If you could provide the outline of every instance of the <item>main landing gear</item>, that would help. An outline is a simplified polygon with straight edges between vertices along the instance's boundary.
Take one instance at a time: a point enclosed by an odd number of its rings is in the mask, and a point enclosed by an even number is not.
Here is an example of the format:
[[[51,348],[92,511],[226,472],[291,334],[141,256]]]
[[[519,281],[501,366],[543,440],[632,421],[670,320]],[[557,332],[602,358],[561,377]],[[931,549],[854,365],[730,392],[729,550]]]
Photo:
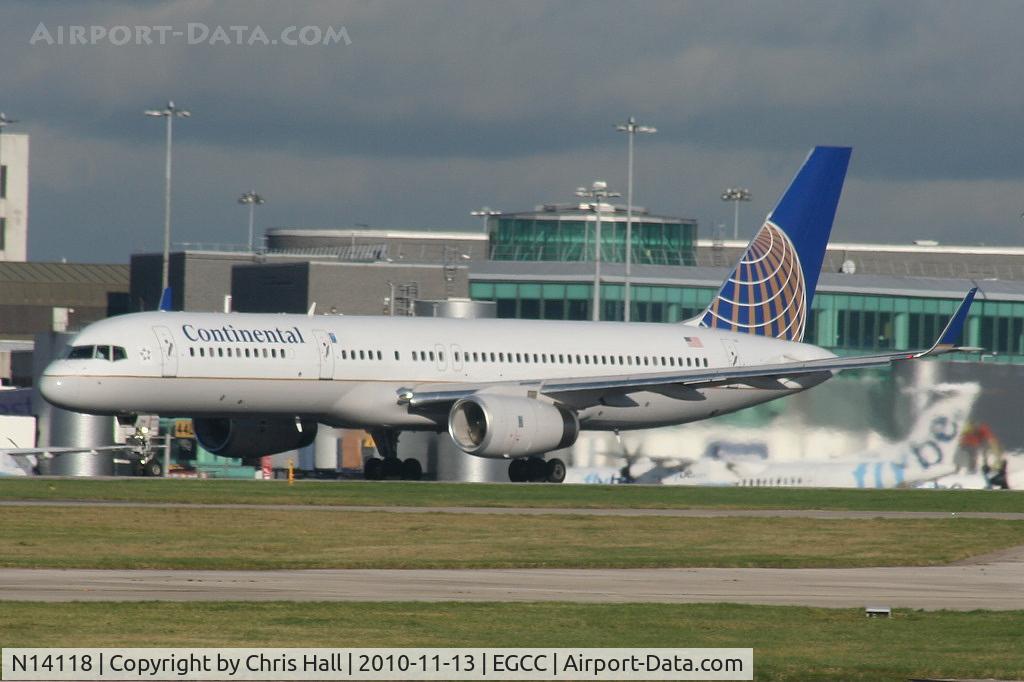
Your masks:
[[[377,450],[383,457],[372,457],[364,462],[364,477],[369,480],[397,479],[408,480],[420,480],[422,476],[422,467],[417,459],[409,458],[400,461],[397,454],[397,447],[399,432],[392,429],[378,429],[370,432]]]
[[[509,478],[511,482],[542,482],[559,483],[563,482],[566,474],[566,467],[562,460],[555,458],[546,461],[541,457],[515,458],[509,463]]]

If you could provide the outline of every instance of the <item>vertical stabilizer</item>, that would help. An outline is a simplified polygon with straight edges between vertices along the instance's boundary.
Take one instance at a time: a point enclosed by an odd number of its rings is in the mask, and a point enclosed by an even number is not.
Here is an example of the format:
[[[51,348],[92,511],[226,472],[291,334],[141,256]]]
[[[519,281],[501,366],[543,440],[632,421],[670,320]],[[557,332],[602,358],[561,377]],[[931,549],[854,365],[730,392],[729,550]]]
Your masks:
[[[847,147],[815,147],[786,191],[751,242],[717,295],[699,319],[701,326],[797,341],[803,340],[808,314],[820,271],[852,150]]]
[[[908,456],[904,457],[908,479],[921,480],[952,473],[957,469],[955,457],[966,424],[980,392],[980,386],[976,381],[956,384],[940,384],[929,389],[928,403],[917,417],[904,444]]]
[[[159,303],[158,310],[167,312],[172,310],[172,288],[169,286],[163,289]]]

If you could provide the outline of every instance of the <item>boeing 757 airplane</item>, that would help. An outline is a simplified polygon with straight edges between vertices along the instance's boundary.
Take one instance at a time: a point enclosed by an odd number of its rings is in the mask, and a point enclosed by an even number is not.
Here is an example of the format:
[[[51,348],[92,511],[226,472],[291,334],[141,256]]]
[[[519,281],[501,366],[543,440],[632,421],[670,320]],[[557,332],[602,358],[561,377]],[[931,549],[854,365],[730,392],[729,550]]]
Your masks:
[[[41,393],[55,406],[95,414],[151,413],[193,417],[197,439],[214,454],[248,459],[309,445],[319,424],[369,430],[383,458],[367,462],[368,478],[421,476],[416,459],[398,460],[397,437],[404,430],[446,430],[460,449],[473,456],[510,459],[509,479],[563,481],[566,467],[559,459],[544,460],[543,454],[573,444],[581,430],[619,430],[647,428],[702,420],[809,389],[842,370],[877,366],[955,350],[975,290],[970,291],[935,344],[927,349],[842,358],[802,340],[851,151],[845,147],[815,147],[706,310],[699,317],[679,324],[221,313],[149,312],[117,316],[89,325],[73,341],[67,357],[50,363],[41,379]]]

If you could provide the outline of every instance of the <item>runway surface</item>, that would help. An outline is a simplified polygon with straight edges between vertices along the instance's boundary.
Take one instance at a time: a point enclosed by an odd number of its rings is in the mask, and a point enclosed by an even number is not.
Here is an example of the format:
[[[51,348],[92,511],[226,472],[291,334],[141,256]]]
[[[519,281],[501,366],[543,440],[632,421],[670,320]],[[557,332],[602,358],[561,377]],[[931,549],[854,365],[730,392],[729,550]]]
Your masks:
[[[1024,546],[940,567],[890,567],[847,569],[746,569],[740,568],[636,569],[307,570],[243,571],[106,570],[84,569],[0,569],[0,600],[60,602],[95,601],[519,601],[704,603],[717,602],[834,607],[886,606],[907,608],[969,610],[977,609],[1024,610]],[[256,509],[301,511],[545,515],[717,517],[792,517],[825,519],[965,517],[1024,520],[1024,513],[797,510],[523,508],[204,504],[73,501],[0,501],[0,507],[148,507],[198,509]]]
[[[63,602],[68,601],[272,601],[518,601],[705,603],[718,602],[835,607],[881,606],[926,609],[971,610],[975,609],[1024,610],[1024,546],[973,560],[943,567],[900,567],[853,569],[623,569],[339,570],[235,571],[0,569],[0,600]]]
[[[181,509],[249,510],[341,512],[382,512],[419,514],[434,513],[462,514],[619,516],[665,516],[689,518],[748,517],[776,517],[830,519],[860,519],[881,518],[904,519],[934,519],[954,517],[1024,521],[1024,512],[953,512],[931,511],[864,511],[860,510],[740,509],[704,508],[682,509],[628,508],[555,508],[533,507],[443,507],[391,506],[258,504],[228,504],[92,501],[0,500],[0,507],[105,507],[114,508],[135,507]]]

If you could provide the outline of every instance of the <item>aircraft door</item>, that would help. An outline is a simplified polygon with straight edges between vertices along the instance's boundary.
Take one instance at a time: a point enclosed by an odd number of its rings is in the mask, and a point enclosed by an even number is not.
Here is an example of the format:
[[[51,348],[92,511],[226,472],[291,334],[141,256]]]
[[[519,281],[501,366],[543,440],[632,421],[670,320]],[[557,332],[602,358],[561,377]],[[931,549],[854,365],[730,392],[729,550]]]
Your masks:
[[[721,342],[726,352],[726,358],[729,366],[739,366],[739,356],[735,341],[723,339]]]
[[[167,377],[173,377],[177,376],[178,363],[176,343],[170,331],[167,327],[157,326],[152,328],[158,340],[158,344],[160,348],[161,358],[162,376]]]
[[[333,343],[332,338],[333,334],[322,330],[314,330],[314,335],[317,340],[318,345],[319,363],[319,378],[328,380],[333,379],[334,369],[334,360]]]

